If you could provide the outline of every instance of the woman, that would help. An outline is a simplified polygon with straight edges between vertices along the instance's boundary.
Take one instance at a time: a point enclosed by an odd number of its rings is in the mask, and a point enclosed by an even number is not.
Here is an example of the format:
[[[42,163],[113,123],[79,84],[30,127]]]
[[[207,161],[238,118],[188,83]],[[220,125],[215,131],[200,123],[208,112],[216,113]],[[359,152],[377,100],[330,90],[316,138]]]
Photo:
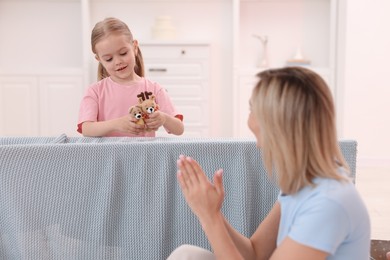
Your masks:
[[[259,74],[260,80],[253,90],[250,100],[250,112],[247,124],[256,138],[258,148],[262,150],[264,163],[271,178],[276,181],[281,191],[273,208],[251,237],[247,238],[237,232],[227,221],[221,213],[221,209],[224,197],[224,188],[222,182],[223,170],[216,170],[212,184],[206,177],[201,167],[194,159],[181,155],[178,161],[178,181],[188,204],[199,220],[213,250],[213,253],[197,247],[185,245],[176,249],[168,259],[304,259],[369,259],[370,239],[370,222],[367,210],[348,174],[348,168],[338,145],[335,121],[335,110],[330,90],[322,78],[311,70],[299,67],[287,67],[264,71]]]

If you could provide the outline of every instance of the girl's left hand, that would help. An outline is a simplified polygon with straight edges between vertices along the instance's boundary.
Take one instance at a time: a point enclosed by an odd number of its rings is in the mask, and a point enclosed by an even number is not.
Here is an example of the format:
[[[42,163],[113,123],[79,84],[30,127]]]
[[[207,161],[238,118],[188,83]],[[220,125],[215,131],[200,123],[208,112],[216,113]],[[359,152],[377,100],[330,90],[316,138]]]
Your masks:
[[[147,126],[147,128],[152,129],[157,129],[162,126],[163,126],[166,120],[166,114],[162,112],[158,111],[153,112],[155,113],[149,114],[149,119],[145,119],[145,122]]]
[[[182,191],[187,202],[194,214],[199,218],[200,222],[204,223],[208,222],[218,215],[220,212],[224,198],[224,190],[222,182],[222,169],[216,171],[214,175],[214,184],[210,182],[199,164],[192,158],[181,155],[177,163],[179,170],[177,175]]]

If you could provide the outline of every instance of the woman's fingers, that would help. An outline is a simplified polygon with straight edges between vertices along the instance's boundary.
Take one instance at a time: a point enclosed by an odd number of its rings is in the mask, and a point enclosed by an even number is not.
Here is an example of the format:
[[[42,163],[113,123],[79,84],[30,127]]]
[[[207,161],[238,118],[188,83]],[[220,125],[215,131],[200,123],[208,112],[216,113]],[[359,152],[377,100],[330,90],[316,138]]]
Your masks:
[[[201,183],[205,183],[209,181],[202,168],[196,160],[190,159],[190,163],[194,173],[197,178]]]
[[[179,169],[178,172],[178,176],[181,187],[186,189],[190,186],[191,182],[191,181],[189,178],[189,174],[188,174],[186,169],[184,166],[182,158],[180,157],[177,161],[177,165]]]
[[[221,169],[219,169],[219,170],[215,172],[213,180],[214,184],[214,185],[216,189],[219,194],[224,194],[224,189],[222,179],[223,170]]]
[[[187,182],[187,185],[194,185],[200,182],[199,181],[199,180],[196,172],[193,166],[194,162],[195,162],[192,158],[181,155],[182,156],[179,156],[178,166],[183,175],[183,179]]]
[[[188,189],[186,180],[184,179],[183,172],[179,170],[177,173],[177,177],[181,188],[184,192],[185,191]]]
[[[198,162],[190,157],[187,157],[183,155],[180,155],[177,163],[179,170],[178,175],[180,183],[182,188],[188,188],[196,186],[207,187],[208,185],[212,185]],[[214,180],[214,184],[216,187],[219,193],[223,193],[222,176],[222,169],[215,172]]]

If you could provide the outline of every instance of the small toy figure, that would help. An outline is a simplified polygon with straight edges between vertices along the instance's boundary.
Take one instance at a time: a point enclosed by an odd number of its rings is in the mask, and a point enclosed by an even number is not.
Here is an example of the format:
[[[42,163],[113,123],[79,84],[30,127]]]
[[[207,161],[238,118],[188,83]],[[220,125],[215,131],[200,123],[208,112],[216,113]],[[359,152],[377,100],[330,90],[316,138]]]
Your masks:
[[[142,107],[138,105],[137,105],[129,108],[129,114],[138,121],[136,121],[136,124],[140,125],[144,125],[145,123],[143,119],[144,119],[144,116],[142,111]]]
[[[129,109],[129,113],[132,117],[136,119],[136,124],[141,125],[145,125],[148,132],[149,130],[144,120],[150,117],[148,116],[158,110],[158,106],[155,101],[155,96],[153,95],[148,99],[143,100],[140,96],[139,100],[139,104],[137,105],[131,106]]]
[[[148,99],[142,100],[142,98],[139,98],[139,105],[142,109],[142,111],[144,114],[144,118],[148,118],[148,115],[153,113],[158,110],[158,106],[155,101],[155,96],[153,95]]]

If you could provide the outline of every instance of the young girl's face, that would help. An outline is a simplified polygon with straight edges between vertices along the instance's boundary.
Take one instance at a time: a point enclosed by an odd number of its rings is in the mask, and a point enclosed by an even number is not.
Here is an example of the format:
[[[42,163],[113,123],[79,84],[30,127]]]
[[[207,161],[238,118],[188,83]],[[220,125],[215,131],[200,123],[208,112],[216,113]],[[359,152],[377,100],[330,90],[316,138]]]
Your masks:
[[[101,63],[113,80],[119,83],[124,82],[135,79],[136,75],[134,71],[135,63],[135,58],[137,42],[135,40],[132,44],[129,40],[125,35],[119,34],[110,34],[110,35],[96,43],[95,47],[96,53],[96,59]]]

